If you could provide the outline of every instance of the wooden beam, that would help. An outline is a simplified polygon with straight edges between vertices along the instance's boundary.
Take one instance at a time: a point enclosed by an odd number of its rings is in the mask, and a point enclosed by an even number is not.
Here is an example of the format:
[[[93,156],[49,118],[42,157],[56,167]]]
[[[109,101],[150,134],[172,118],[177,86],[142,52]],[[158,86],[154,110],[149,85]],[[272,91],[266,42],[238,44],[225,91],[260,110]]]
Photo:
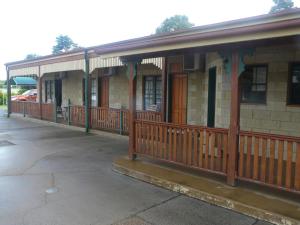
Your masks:
[[[161,110],[161,114],[162,122],[166,122],[166,112],[167,88],[167,58],[163,57],[165,58],[162,58],[162,93]]]
[[[236,185],[236,180],[238,153],[239,138],[240,120],[240,112],[239,91],[239,87],[238,83],[239,75],[239,55],[237,52],[233,52],[231,58],[232,56],[231,83],[231,111],[230,116],[229,139],[228,159],[227,178],[227,184],[234,186]]]
[[[135,124],[134,122],[136,118],[136,83],[137,77],[136,79],[137,73],[137,63],[135,62],[128,62],[127,65],[128,72],[129,78],[129,158],[133,160],[136,158],[135,149],[136,151],[135,140]]]
[[[10,117],[11,109],[11,89],[10,80],[9,71],[8,67],[6,67],[7,77],[7,115],[8,119]]]

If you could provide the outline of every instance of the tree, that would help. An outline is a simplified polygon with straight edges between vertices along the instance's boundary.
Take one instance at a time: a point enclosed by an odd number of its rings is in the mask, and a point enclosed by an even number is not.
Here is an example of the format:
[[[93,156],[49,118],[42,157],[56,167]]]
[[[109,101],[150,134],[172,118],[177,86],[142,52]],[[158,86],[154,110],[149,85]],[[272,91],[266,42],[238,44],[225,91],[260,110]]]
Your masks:
[[[27,54],[25,58],[25,60],[28,60],[33,59],[38,57],[40,56],[34,53],[30,53],[32,54]]]
[[[273,1],[275,5],[271,8],[270,13],[274,13],[278,12],[291,8],[293,8],[294,5],[293,0],[273,0]]]
[[[189,22],[188,17],[184,15],[175,15],[175,16],[168,18],[163,21],[160,26],[156,28],[156,34],[157,34],[176,31],[184,29],[193,27],[194,25],[194,24]]]
[[[53,47],[52,53],[55,54],[66,52],[72,50],[76,48],[78,48],[78,44],[74,43],[72,39],[69,36],[65,35],[60,35],[56,37],[56,45],[54,46]]]

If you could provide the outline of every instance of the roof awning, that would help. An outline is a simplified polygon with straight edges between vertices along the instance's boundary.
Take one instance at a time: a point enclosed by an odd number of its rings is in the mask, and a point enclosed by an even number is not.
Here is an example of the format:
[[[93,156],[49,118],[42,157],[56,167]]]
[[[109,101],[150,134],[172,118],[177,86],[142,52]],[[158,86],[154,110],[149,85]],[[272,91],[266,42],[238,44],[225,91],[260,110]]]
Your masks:
[[[17,85],[28,86],[32,86],[36,85],[37,81],[36,83],[36,80],[30,77],[13,77],[11,80],[11,85]]]

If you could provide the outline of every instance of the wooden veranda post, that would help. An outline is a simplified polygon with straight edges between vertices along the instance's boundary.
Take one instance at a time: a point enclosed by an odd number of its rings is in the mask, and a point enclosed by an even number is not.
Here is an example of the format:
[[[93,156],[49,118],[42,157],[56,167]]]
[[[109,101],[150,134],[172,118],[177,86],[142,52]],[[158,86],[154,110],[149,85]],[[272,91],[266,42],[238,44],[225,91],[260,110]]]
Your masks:
[[[38,81],[39,91],[38,93],[39,101],[40,118],[42,121],[43,117],[42,112],[43,114],[42,105],[42,78],[40,72],[40,67],[39,65],[38,77]]]
[[[129,81],[129,158],[133,160],[136,158],[135,149],[136,149],[135,142],[136,144],[135,137],[135,124],[134,122],[136,118],[136,86],[137,66],[137,62],[128,62],[127,65]]]
[[[237,169],[238,161],[237,163],[238,157],[239,136],[240,122],[240,112],[239,91],[239,87],[238,83],[239,75],[239,55],[236,51],[230,56],[232,57],[231,72],[231,106],[229,134],[229,149],[228,154],[229,154],[228,158],[227,179],[227,184],[234,186],[236,185],[236,177]]]
[[[164,56],[162,59],[162,94],[161,111],[161,120],[164,122],[166,122],[166,111],[167,93],[167,60]]]
[[[84,54],[85,62],[85,130],[87,134],[89,131],[89,107],[90,103],[89,96],[89,61],[88,52],[86,49]]]
[[[10,117],[11,109],[11,87],[10,82],[9,71],[8,67],[6,67],[7,77],[7,115],[8,119]]]

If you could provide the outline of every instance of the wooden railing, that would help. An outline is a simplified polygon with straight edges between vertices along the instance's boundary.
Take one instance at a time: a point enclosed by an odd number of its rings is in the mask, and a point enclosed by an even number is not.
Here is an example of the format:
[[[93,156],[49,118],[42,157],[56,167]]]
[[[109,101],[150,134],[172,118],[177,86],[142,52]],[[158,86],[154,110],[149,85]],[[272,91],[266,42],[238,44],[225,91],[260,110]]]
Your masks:
[[[35,102],[24,102],[25,106],[25,114],[31,117],[38,118],[40,118],[40,107],[39,103]]]
[[[39,118],[51,121],[53,121],[54,117],[53,119],[54,104],[50,103],[42,103],[41,106],[41,111],[40,108],[40,104],[36,102],[22,101],[12,101],[11,104],[11,112],[14,113],[20,113],[26,116],[26,115],[35,118]]]
[[[91,128],[113,130],[119,130],[122,125],[121,123],[120,125],[121,119],[120,120],[121,113],[122,112],[118,109],[109,108],[101,107],[92,107],[91,110]]]
[[[162,123],[138,120],[135,123],[136,151],[135,153],[139,155],[149,156],[153,158],[182,165],[225,175],[227,170],[228,131],[228,129],[213,128],[185,125],[178,125],[167,123]]]
[[[54,104],[50,103],[43,103],[41,104],[42,110],[42,119],[49,120],[49,121],[53,121],[54,119]]]
[[[150,111],[137,111],[137,119],[140,120],[145,120],[158,122],[162,122],[161,115],[161,113],[160,112]]]
[[[286,136],[252,132],[240,131],[239,158],[238,179],[246,180],[291,191],[300,191],[300,138]]]
[[[71,107],[70,105],[70,123],[71,125],[80,126],[84,126],[85,124],[85,107],[83,106],[72,105]]]
[[[128,114],[129,114],[128,110],[124,109],[120,109],[101,107],[92,107],[91,110],[91,128],[97,129],[101,129],[119,132],[124,134],[128,133]],[[137,111],[137,118],[141,120],[145,120],[161,122],[161,113],[157,112],[147,111]]]
[[[11,112],[14,113],[24,113],[25,108],[24,110],[25,105],[24,102],[20,101],[11,101]]]

